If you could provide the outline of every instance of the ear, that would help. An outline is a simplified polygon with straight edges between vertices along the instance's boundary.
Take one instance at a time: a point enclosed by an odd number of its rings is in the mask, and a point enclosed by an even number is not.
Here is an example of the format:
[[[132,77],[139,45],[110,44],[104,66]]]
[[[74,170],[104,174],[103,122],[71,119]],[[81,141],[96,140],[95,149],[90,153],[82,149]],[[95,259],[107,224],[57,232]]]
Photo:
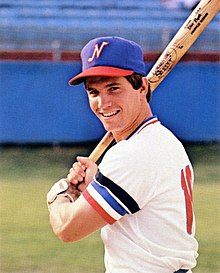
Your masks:
[[[141,93],[146,100],[146,96],[148,92],[148,81],[146,77],[143,77],[142,80],[142,86],[140,88],[140,95]]]

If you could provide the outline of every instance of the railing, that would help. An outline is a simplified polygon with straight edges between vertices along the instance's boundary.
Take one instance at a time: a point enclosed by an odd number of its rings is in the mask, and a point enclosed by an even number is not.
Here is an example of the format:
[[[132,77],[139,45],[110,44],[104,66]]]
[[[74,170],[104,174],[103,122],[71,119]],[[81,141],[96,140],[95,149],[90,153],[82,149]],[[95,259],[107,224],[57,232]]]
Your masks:
[[[10,1],[0,0],[0,50],[11,49],[16,49],[51,50],[55,49],[64,50],[80,50],[87,41],[98,36],[116,35],[131,39],[141,44],[145,51],[162,51],[167,44],[188,16],[190,12],[189,10],[168,10],[161,6],[159,0],[143,0],[138,2],[134,0],[108,1],[95,0],[87,1],[84,0],[80,1],[60,1],[56,0],[44,1],[40,0],[36,1],[32,0]],[[220,33],[219,22],[220,16],[219,13],[210,24],[192,48],[193,51],[218,51],[220,43]]]

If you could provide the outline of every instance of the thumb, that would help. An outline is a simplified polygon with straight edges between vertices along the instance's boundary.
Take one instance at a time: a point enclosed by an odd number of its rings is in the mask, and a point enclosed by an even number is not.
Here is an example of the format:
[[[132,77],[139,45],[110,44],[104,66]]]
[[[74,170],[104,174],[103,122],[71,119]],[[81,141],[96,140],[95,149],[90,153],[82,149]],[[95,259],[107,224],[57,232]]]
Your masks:
[[[77,159],[77,160],[84,170],[86,174],[85,181],[86,182],[91,182],[91,181],[97,172],[98,168],[97,164],[92,161],[92,160],[87,157],[78,156]]]
[[[97,164],[94,163],[94,162],[87,157],[80,156],[77,156],[76,160],[77,158],[77,160],[80,164],[82,166],[86,168],[90,167],[91,165],[91,167]]]

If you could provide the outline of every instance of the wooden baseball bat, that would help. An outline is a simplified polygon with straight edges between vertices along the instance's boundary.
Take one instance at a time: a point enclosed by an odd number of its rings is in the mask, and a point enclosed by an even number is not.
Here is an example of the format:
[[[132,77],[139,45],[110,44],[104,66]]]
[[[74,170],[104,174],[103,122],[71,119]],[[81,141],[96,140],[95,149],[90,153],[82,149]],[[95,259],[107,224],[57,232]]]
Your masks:
[[[203,31],[214,17],[220,10],[220,0],[201,0],[194,10],[189,16],[173,38],[167,46],[146,77],[150,86],[151,93],[156,89],[156,88],[168,74],[179,61],[196,40]],[[90,155],[89,158],[95,162],[99,159],[114,139],[111,132],[107,132],[100,142],[93,151]]]

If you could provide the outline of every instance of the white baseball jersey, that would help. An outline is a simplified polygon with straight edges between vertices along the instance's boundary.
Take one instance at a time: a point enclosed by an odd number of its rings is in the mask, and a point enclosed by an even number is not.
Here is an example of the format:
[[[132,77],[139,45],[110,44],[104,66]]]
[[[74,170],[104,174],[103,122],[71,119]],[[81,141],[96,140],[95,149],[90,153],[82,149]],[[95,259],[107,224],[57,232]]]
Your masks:
[[[99,214],[110,224],[101,229],[101,236],[105,246],[105,259],[106,273],[171,273],[181,269],[192,269],[196,264],[198,244],[194,237],[195,225],[192,203],[193,169],[187,155],[182,145],[170,131],[160,124],[155,116],[142,123],[127,139],[118,143],[108,150],[99,167],[99,171],[94,179],[83,193],[84,197]]]

